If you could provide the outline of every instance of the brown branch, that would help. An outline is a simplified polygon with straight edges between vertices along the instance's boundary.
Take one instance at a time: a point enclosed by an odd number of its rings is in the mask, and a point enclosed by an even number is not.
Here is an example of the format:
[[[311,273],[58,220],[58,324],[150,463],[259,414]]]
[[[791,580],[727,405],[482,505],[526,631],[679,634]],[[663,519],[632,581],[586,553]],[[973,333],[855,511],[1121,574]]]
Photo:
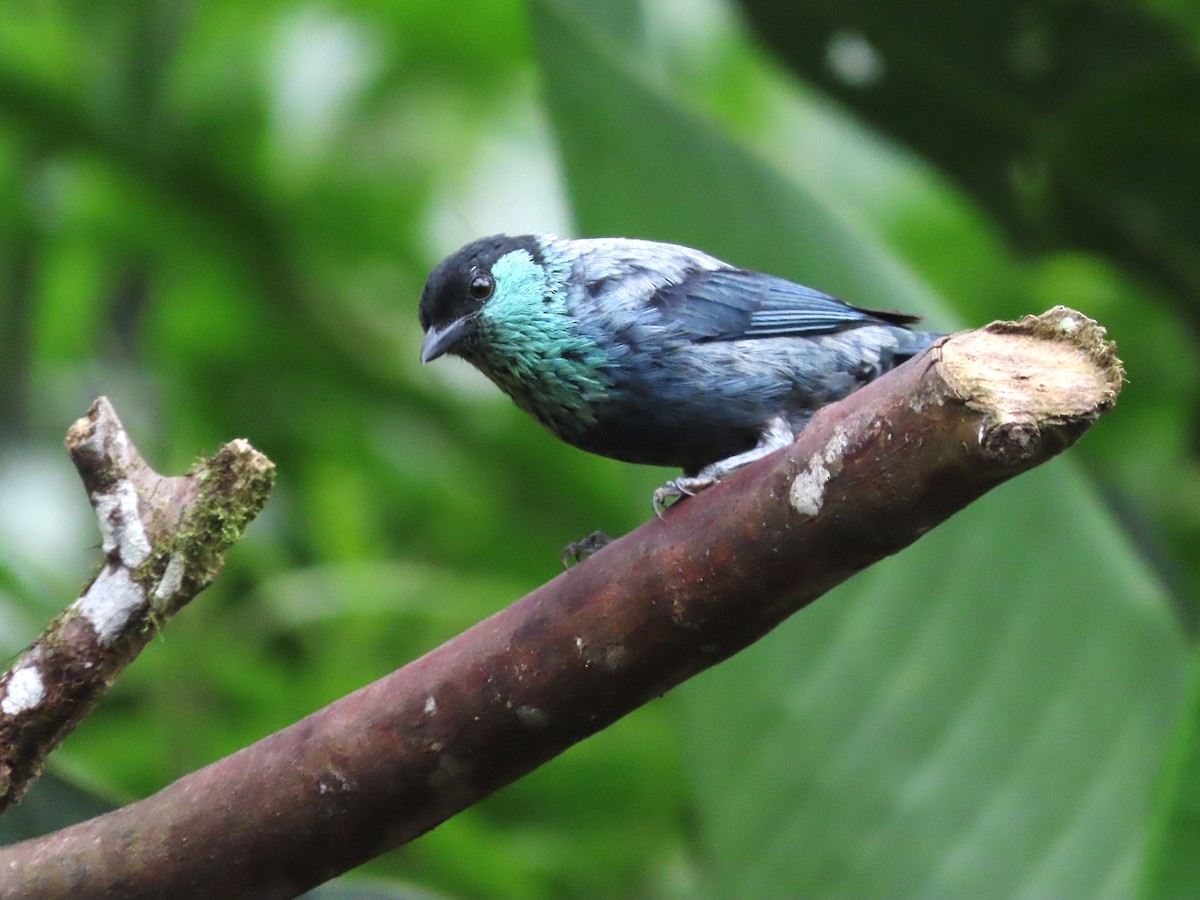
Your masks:
[[[1058,307],[1047,314],[945,338],[922,356],[816,416],[794,445],[672,509],[521,600],[407,666],[226,759],[185,777],[145,800],[49,836],[0,850],[1,896],[290,896],[413,838],[695,673],[733,654],[833,586],[880,558],[900,550],[991,487],[1054,456],[1078,438],[1115,401],[1123,371],[1101,328],[1079,314]]]
[[[183,477],[161,477],[141,458],[106,398],[101,398],[69,430],[65,443],[98,517],[105,559],[100,570],[78,599],[59,616],[0,679],[0,811],[16,800],[39,773],[47,755],[82,721],[118,675],[160,629],[161,625],[214,579],[223,565],[225,553],[265,503],[274,475],[273,464],[244,441],[232,441]]]

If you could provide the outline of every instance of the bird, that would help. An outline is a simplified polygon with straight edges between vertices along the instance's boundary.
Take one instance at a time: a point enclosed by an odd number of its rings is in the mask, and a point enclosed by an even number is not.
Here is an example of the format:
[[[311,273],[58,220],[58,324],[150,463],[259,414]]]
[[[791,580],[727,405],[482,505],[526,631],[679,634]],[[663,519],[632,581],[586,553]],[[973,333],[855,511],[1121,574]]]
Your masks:
[[[842,398],[928,347],[940,335],[910,328],[920,319],[912,315],[861,308],[783,278],[741,268],[684,245],[626,238],[567,239],[538,233],[486,237],[467,244],[432,268],[419,300],[418,318],[424,334],[419,357],[424,364],[450,353],[478,368],[521,408],[563,441],[586,451],[632,463],[677,467],[684,472],[653,492],[651,507],[661,517],[669,503],[700,492],[736,470],[791,443],[817,409]]]

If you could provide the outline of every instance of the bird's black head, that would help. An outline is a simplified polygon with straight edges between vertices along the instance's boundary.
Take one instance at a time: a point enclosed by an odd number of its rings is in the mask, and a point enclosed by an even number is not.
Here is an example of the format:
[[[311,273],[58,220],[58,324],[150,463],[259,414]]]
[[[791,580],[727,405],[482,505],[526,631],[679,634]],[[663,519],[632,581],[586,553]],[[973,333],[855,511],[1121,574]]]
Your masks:
[[[432,270],[423,289],[419,307],[419,321],[426,336],[421,349],[421,362],[428,362],[448,352],[455,352],[463,341],[471,336],[473,322],[479,311],[492,295],[496,287],[491,269],[498,259],[515,250],[525,249],[540,266],[542,261],[540,246],[534,235],[513,236],[496,235],[472,242],[445,259]]]

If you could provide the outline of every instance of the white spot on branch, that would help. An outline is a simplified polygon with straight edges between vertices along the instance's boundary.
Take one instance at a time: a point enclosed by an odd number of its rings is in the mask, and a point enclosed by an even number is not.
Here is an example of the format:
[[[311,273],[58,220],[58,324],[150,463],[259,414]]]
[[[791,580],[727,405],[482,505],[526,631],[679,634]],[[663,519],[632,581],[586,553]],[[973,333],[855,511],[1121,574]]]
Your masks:
[[[104,452],[104,443],[105,435],[103,426],[111,427],[111,423],[104,418],[106,412],[101,408],[95,421],[91,421],[91,418],[78,421],[72,431],[76,441],[76,446],[79,451],[85,451],[94,457],[101,457]],[[86,427],[86,437],[79,437],[80,431]],[[108,414],[115,415],[109,406]]]
[[[437,706],[435,697],[431,695],[426,700],[423,707],[425,715],[432,715],[436,712]]]
[[[34,665],[20,665],[13,671],[3,699],[0,703],[0,711],[10,716],[14,716],[22,712],[37,706],[43,699],[45,692],[41,675]]]
[[[521,705],[516,707],[515,713],[519,721],[523,724],[530,727],[539,728],[545,727],[549,724],[550,718],[548,713],[538,707],[530,705]]]
[[[96,493],[92,495],[92,502],[97,515],[102,536],[102,545],[105,553],[111,553],[114,548],[118,549],[120,559],[127,566],[132,567],[142,564],[152,551],[138,508],[138,499],[136,489],[130,480],[122,479],[110,493]]]
[[[810,517],[816,516],[822,508],[825,488],[832,474],[831,465],[840,471],[840,462],[848,443],[847,436],[842,429],[838,428],[823,451],[813,456],[807,468],[795,477],[789,493],[790,504],[799,514]]]
[[[606,647],[603,654],[603,662],[606,668],[610,670],[616,670],[622,667],[628,656],[628,652],[625,646],[621,644],[613,644]]]
[[[153,596],[156,606],[162,607],[167,605],[180,589],[184,570],[184,558],[179,554],[173,554],[169,560],[159,583],[154,590]]]
[[[330,765],[318,779],[318,789],[320,794],[333,793],[346,793],[355,789],[354,781],[342,770]]]
[[[131,579],[128,570],[121,568],[106,568],[91,585],[85,595],[75,602],[74,607],[78,613],[90,622],[101,642],[107,645],[121,632],[132,614],[144,604],[145,600],[143,589]]]

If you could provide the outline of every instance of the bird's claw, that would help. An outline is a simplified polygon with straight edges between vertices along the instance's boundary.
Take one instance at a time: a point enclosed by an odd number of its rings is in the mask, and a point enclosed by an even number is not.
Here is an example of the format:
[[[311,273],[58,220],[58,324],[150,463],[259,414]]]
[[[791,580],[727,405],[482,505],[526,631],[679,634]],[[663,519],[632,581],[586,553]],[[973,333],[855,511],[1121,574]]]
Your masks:
[[[570,543],[562,552],[561,561],[565,570],[573,564],[577,564],[612,542],[613,538],[601,531],[596,531],[579,541]]]
[[[683,492],[676,489],[673,481],[661,486],[654,491],[652,497],[652,510],[657,518],[663,519],[668,500],[683,496]]]
[[[696,477],[681,477],[669,481],[654,491],[652,498],[652,509],[658,518],[663,518],[667,507],[667,501],[693,496],[701,490],[711,485],[713,482],[707,479]]]
[[[792,425],[782,416],[776,416],[767,423],[760,434],[758,443],[750,450],[710,464],[692,475],[685,475],[669,481],[654,492],[652,499],[652,507],[656,516],[663,519],[667,499],[691,496],[713,485],[733,472],[791,444],[795,436]]]

